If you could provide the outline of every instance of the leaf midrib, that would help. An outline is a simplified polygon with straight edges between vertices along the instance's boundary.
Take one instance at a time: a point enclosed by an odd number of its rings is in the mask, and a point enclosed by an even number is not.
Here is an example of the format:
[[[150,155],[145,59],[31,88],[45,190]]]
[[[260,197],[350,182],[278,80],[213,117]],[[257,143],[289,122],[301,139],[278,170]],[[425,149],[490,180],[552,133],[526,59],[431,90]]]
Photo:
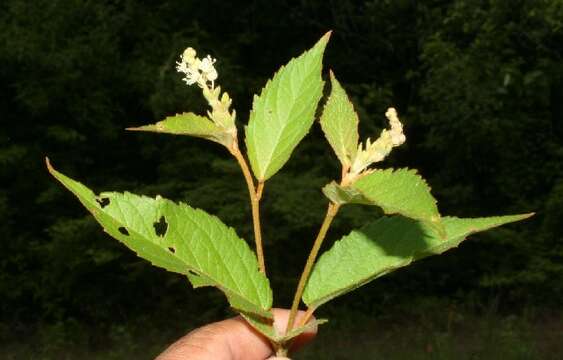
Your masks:
[[[295,94],[302,91],[307,83],[306,79],[302,79],[297,86],[299,91],[295,91],[294,87],[290,85],[295,82],[291,76],[297,68],[296,63],[291,63],[279,70],[278,74],[280,74],[280,82],[284,74],[282,70],[289,70],[290,73],[286,75],[289,76],[290,82],[289,86],[291,94],[291,104],[288,108],[287,115],[275,135],[274,139],[272,149],[267,156],[260,156],[260,160],[265,160],[267,161],[262,162],[267,164],[266,168],[261,168],[261,176],[265,177],[272,165],[274,160],[284,155],[283,152],[276,151],[279,147],[286,148],[292,144],[282,146],[280,140],[290,124],[289,120],[297,99],[300,98]],[[272,88],[273,80],[269,81],[264,92],[275,91],[275,101],[276,99],[275,107],[277,110],[279,102],[279,89]],[[267,111],[266,98],[260,100],[262,100],[263,113]],[[256,125],[252,127],[253,134],[253,138],[256,139]],[[313,70],[307,79],[315,74]],[[256,159],[259,155],[255,152]],[[263,114],[265,119],[268,115]],[[278,117],[278,113],[276,110],[276,117]],[[295,58],[291,61],[297,60]],[[256,144],[254,146],[256,149]]]
[[[191,257],[199,268],[198,270],[174,253],[170,255],[181,262],[187,269],[199,273],[214,282],[214,285],[236,295],[251,304],[255,304],[253,300],[244,295],[243,289],[231,272],[223,270],[229,269],[214,242],[210,232],[206,229],[198,224],[192,217],[187,216],[186,219],[196,228],[206,235],[211,241],[205,242],[211,244],[211,249],[206,245],[206,249],[211,250],[215,253],[215,257],[221,260],[223,273],[227,273],[236,289],[234,289],[230,286],[225,286],[217,278],[202,270],[204,268],[200,260],[189,246],[184,248],[190,253]],[[118,225],[125,226],[139,237],[150,243],[157,244],[150,236],[150,229],[145,221],[142,221],[142,229],[147,232],[144,234],[138,231],[131,230],[131,224],[126,220],[127,218],[120,202],[116,201],[116,205],[115,209],[119,212],[121,219],[117,216],[113,215],[102,209],[99,209],[102,213],[111,218],[113,222]],[[264,304],[266,303],[259,293],[257,284],[253,276],[248,276],[252,284],[251,289],[256,298],[260,301],[260,308],[264,310]],[[136,215],[140,218],[145,219],[135,206],[131,206],[132,210],[136,211]],[[239,260],[238,263],[242,263],[247,274],[250,275],[249,270],[245,262]],[[187,239],[186,234],[181,234],[176,230],[181,239]],[[157,256],[154,253],[150,255],[164,260],[161,256]],[[221,236],[229,237],[229,234],[221,234]],[[204,242],[198,241],[199,244],[205,246]],[[238,259],[243,259],[238,252]],[[196,212],[196,209],[190,209]],[[124,198],[123,200],[128,201]]]

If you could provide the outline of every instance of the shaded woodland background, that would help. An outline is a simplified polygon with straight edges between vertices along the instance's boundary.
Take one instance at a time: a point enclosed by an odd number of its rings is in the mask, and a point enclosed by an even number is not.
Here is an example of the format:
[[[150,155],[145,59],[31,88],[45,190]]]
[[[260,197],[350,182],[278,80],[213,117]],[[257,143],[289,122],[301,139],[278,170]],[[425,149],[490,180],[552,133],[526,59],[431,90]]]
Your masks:
[[[361,117],[361,137],[375,136],[385,124],[384,109],[395,105],[404,122],[408,143],[396,150],[384,166],[417,168],[428,181],[444,215],[471,216],[537,212],[531,220],[476,236],[445,256],[428,259],[373,283],[327,307],[321,315],[345,318],[359,313],[363,319],[398,316],[414,320],[416,311],[451,315],[451,308],[467,308],[479,315],[492,306],[499,314],[562,313],[563,279],[563,0],[440,0],[354,1],[350,0],[252,1],[247,2],[167,0],[157,1],[5,0],[0,5],[0,274],[0,336],[5,349],[15,343],[33,344],[36,358],[64,358],[59,351],[74,347],[88,353],[109,343],[149,356],[149,344],[154,354],[187,328],[230,315],[222,295],[212,289],[192,290],[185,278],[154,268],[108,236],[69,193],[48,176],[43,159],[48,155],[56,168],[99,191],[116,190],[162,196],[203,208],[237,229],[245,239],[252,239],[246,188],[237,165],[222,148],[204,140],[124,131],[126,127],[152,123],[182,110],[203,113],[207,110],[199,90],[185,85],[173,66],[184,48],[191,46],[218,59],[219,84],[232,95],[240,127],[246,123],[252,98],[280,66],[309,47],[327,30],[334,31],[325,56],[325,74],[330,67],[348,91]],[[263,205],[265,252],[278,306],[287,306],[327,203],[319,188],[340,174],[336,158],[316,125],[281,172],[267,184]],[[374,209],[350,206],[336,219],[326,244],[378,215]],[[115,352],[104,357],[127,358]],[[140,343],[140,333],[151,343]]]

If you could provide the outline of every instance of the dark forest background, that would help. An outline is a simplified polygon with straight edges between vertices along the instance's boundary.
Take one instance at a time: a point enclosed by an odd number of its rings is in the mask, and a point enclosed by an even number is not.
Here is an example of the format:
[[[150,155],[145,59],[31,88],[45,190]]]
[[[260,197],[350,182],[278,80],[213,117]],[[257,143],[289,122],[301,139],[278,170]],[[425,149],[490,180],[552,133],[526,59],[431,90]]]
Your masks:
[[[405,124],[407,143],[393,152],[383,166],[417,168],[432,187],[443,215],[472,216],[535,212],[533,219],[474,236],[457,250],[421,262],[375,282],[321,310],[319,314],[339,319],[386,319],[395,326],[400,318],[409,326],[424,318],[447,318],[447,331],[464,326],[455,316],[527,316],[536,323],[562,316],[563,282],[563,0],[438,0],[354,1],[350,0],[252,1],[247,2],[168,0],[155,1],[5,0],[0,3],[0,311],[1,358],[74,359],[104,349],[103,358],[149,358],[191,327],[231,315],[221,294],[211,289],[192,290],[185,278],[154,268],[105,234],[91,216],[46,171],[43,158],[48,155],[56,168],[99,191],[115,190],[163,196],[201,208],[220,217],[246,239],[252,239],[246,188],[240,170],[223,148],[200,139],[126,132],[124,128],[155,122],[180,111],[206,112],[199,89],[186,87],[174,66],[184,47],[191,46],[218,59],[219,84],[233,96],[239,127],[246,123],[252,98],[279,67],[311,46],[326,30],[334,31],[325,56],[325,74],[331,68],[350,94],[361,118],[361,137],[375,136],[385,124],[384,111],[395,105]],[[281,172],[267,184],[263,205],[265,252],[278,306],[288,306],[312,239],[322,219],[326,201],[319,188],[340,174],[336,158],[316,125]],[[377,215],[372,209],[350,206],[336,219],[326,244]],[[324,327],[366,331],[367,326],[335,320]],[[554,334],[563,340],[563,327],[559,321]],[[438,352],[436,345],[419,349],[427,353]],[[372,336],[384,331],[378,326]]]

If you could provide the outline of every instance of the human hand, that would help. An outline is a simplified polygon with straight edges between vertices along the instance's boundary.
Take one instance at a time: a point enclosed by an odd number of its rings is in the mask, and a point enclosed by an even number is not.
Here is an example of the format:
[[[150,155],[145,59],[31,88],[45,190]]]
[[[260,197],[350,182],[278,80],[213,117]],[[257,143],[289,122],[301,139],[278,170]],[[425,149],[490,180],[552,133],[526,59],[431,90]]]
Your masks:
[[[209,324],[194,330],[174,343],[154,360],[276,360],[288,359],[283,357],[275,357],[269,341],[255,330],[242,318],[237,317]],[[274,326],[278,333],[285,333],[289,311],[284,309],[273,309],[274,321]],[[303,333],[294,339],[291,348],[293,352],[313,339],[317,331],[316,327]],[[304,313],[299,311],[296,322],[298,324]]]

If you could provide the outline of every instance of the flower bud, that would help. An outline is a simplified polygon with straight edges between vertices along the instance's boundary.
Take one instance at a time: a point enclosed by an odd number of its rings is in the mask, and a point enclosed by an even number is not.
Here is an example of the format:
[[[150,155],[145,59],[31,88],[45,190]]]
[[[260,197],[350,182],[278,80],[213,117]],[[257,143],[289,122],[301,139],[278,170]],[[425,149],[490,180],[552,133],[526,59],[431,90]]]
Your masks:
[[[195,60],[196,52],[192,47],[187,47],[189,48],[185,49],[182,55],[182,60],[188,64],[192,64]]]

